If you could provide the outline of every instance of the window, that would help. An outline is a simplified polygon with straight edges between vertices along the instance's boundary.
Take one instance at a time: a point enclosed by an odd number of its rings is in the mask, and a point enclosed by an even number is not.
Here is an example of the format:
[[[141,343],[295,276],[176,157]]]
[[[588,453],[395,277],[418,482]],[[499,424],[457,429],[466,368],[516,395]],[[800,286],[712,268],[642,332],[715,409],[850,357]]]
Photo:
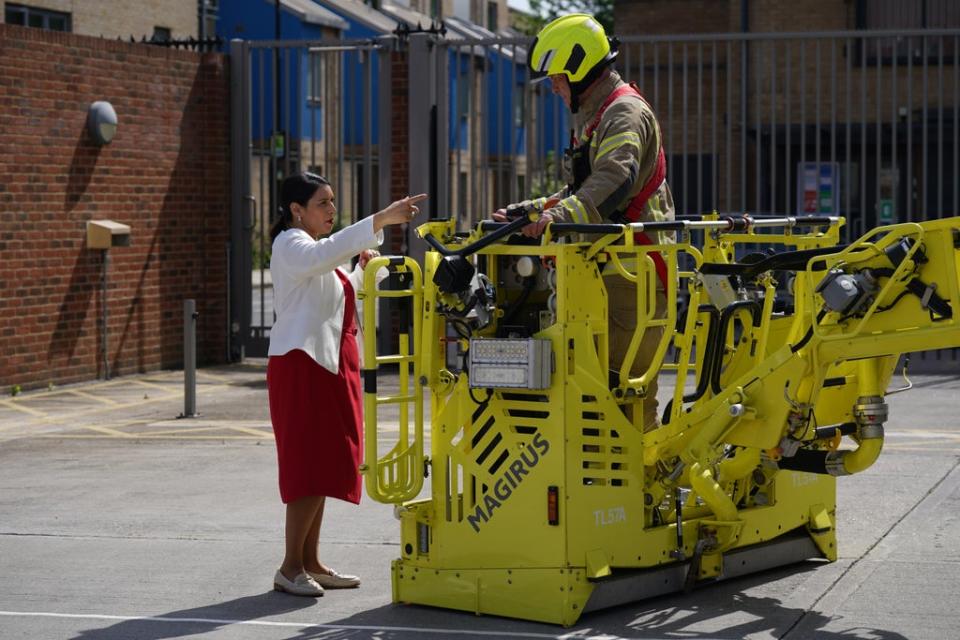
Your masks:
[[[465,73],[457,75],[456,82],[456,103],[457,113],[460,119],[466,119],[470,111],[470,103],[471,95],[469,83],[469,76]]]
[[[526,95],[525,86],[521,84],[513,86],[513,113],[514,127],[521,128],[524,126],[526,117]]]
[[[5,23],[52,30],[68,32],[72,31],[71,14],[15,4],[7,3],[5,7]]]
[[[929,29],[949,29],[960,28],[960,4],[954,0],[856,0],[856,25],[857,29],[876,30]],[[952,36],[869,38],[865,40],[867,64],[906,64],[911,57],[914,63],[926,60],[937,62],[942,54],[945,62],[953,62],[957,54],[956,39]],[[857,59],[863,54],[862,46],[857,46]]]
[[[495,32],[498,28],[498,7],[496,2],[492,1],[487,3],[487,28],[491,31]]]
[[[458,208],[456,213],[458,218],[469,222],[468,209],[468,176],[467,172],[461,171],[458,176],[457,193],[457,204]]]
[[[955,28],[960,27],[960,5],[954,0],[859,0],[857,4],[858,27],[878,30],[927,28],[936,29]]]
[[[199,14],[200,38],[212,38],[216,36],[216,24],[218,19],[219,5],[219,0],[200,0],[199,5]]]
[[[155,26],[153,32],[151,40],[154,42],[170,42],[172,34],[170,28],[166,27]]]
[[[317,51],[311,51],[308,53],[307,68],[307,96],[308,104],[315,105],[321,104],[324,93],[324,85],[323,87],[324,75],[323,66],[324,62],[322,53]]]

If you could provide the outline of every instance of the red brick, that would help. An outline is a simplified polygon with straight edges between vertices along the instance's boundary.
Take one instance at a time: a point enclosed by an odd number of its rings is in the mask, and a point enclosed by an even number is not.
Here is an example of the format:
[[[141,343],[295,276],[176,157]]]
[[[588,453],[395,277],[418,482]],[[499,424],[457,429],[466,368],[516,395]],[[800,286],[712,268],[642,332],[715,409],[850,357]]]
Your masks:
[[[226,57],[0,24],[0,102],[6,115],[0,117],[0,249],[0,331],[9,356],[0,360],[0,387],[19,384],[25,388],[87,380],[101,375],[101,254],[86,248],[85,230],[88,219],[110,218],[132,226],[132,246],[112,250],[107,294],[109,359],[113,375],[180,366],[182,358],[182,299],[193,296],[201,306],[199,356],[201,363],[221,362],[224,356],[227,276],[222,248],[229,239],[229,71]],[[95,100],[110,100],[119,115],[117,138],[108,147],[96,148],[84,132],[87,106]]]

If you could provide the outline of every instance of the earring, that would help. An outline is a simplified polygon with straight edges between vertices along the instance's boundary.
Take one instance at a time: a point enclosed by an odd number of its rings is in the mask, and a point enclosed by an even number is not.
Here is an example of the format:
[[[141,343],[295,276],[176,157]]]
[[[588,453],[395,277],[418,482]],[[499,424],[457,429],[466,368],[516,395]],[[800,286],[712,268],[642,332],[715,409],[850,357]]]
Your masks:
[[[297,216],[298,222],[302,224],[302,216],[298,216],[298,218]]]

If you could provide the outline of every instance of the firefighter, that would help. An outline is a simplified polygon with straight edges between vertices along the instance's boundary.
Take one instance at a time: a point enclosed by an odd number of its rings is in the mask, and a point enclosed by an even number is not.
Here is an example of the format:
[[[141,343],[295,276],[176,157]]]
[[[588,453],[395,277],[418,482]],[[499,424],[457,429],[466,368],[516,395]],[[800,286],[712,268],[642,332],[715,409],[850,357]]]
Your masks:
[[[552,197],[560,201],[544,211],[540,218],[523,229],[524,236],[539,237],[550,222],[593,223],[673,220],[674,208],[672,195],[666,179],[666,165],[660,127],[654,112],[635,85],[624,82],[612,65],[618,54],[618,41],[608,38],[602,26],[589,14],[571,14],[553,20],[540,31],[529,53],[529,63],[533,81],[549,79],[553,93],[560,97],[573,115],[571,146],[565,153],[563,165],[566,188]],[[604,272],[609,304],[610,368],[619,369],[629,344],[637,318],[635,285],[609,269]],[[630,374],[637,377],[646,370],[664,329],[648,328]],[[666,311],[666,267],[659,253],[652,255],[658,275],[656,318],[663,318]],[[643,412],[644,430],[657,427],[656,380],[649,386]],[[668,242],[668,237],[653,238],[637,233],[637,243]],[[540,209],[550,198],[542,198],[522,204]],[[509,207],[495,212],[494,219],[506,220]]]

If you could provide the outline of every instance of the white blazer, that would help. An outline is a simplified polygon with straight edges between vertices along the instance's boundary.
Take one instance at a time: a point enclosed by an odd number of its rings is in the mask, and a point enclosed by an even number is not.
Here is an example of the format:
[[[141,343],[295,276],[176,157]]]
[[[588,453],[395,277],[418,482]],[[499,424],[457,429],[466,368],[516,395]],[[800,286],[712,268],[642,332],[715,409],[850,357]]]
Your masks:
[[[383,232],[374,233],[372,215],[328,237],[316,241],[303,229],[288,229],[280,233],[273,242],[270,269],[273,281],[276,321],[271,330],[268,356],[282,355],[294,349],[301,349],[327,370],[338,374],[341,337],[344,320],[345,299],[343,286],[334,270],[365,249],[376,247],[383,242]],[[356,292],[362,285],[363,271],[358,265],[348,276]]]

